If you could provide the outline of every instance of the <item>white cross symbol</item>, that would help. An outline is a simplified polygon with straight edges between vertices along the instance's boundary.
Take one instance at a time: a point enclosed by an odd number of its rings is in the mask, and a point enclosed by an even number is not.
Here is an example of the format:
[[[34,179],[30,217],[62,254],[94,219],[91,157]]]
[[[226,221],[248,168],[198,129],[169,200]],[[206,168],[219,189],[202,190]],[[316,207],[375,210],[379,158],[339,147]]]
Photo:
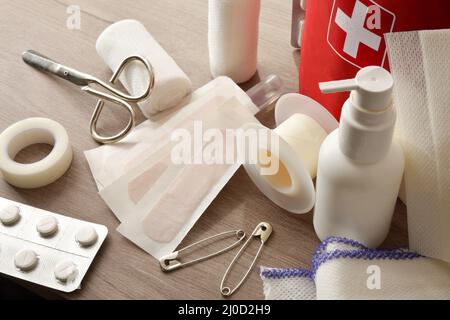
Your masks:
[[[338,8],[335,20],[336,24],[347,33],[344,45],[344,52],[356,59],[358,51],[359,45],[361,42],[376,51],[379,49],[381,41],[381,37],[363,27],[364,26],[368,9],[362,2],[356,1],[351,18],[346,15],[342,10]]]

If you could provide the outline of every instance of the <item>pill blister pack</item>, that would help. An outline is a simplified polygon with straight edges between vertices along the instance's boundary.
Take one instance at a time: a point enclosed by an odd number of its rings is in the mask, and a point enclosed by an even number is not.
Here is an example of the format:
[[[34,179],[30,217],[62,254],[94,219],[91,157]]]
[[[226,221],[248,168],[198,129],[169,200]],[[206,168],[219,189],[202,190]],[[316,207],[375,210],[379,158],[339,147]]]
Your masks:
[[[65,292],[72,292],[80,288],[83,279],[107,235],[108,231],[105,226],[86,222],[5,199],[0,197],[0,273]]]

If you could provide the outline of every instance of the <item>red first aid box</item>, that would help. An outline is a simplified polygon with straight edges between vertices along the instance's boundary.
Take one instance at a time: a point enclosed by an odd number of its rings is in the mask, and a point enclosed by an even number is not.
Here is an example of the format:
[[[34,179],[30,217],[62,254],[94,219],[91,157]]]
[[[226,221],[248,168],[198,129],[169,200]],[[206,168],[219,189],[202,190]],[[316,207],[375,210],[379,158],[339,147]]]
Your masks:
[[[322,94],[319,89],[319,82],[323,82],[342,79],[353,78],[360,68],[373,65],[381,66],[389,70],[389,64],[384,34],[392,32],[450,28],[450,0],[396,0],[308,0],[306,8],[305,24],[302,38],[300,72],[300,92],[316,100],[326,107],[335,117],[339,120],[342,105],[348,97],[348,93],[330,94]]]

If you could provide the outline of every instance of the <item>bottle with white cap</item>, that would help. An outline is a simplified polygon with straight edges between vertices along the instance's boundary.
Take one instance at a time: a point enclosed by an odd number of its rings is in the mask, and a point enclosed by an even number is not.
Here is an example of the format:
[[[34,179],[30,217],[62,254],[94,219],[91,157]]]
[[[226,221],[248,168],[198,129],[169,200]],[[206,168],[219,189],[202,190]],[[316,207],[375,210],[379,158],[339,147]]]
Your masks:
[[[323,143],[320,150],[316,188],[316,203],[314,217],[314,226],[317,234],[322,240],[330,236],[346,237],[360,242],[370,247],[377,247],[383,242],[388,234],[404,170],[404,156],[400,144],[392,138],[396,119],[396,112],[392,104],[392,93],[394,82],[390,73],[383,68],[371,66],[364,68],[358,72],[355,79],[320,83],[320,90],[325,93],[351,91],[350,97],[344,104],[339,128],[328,136]]]

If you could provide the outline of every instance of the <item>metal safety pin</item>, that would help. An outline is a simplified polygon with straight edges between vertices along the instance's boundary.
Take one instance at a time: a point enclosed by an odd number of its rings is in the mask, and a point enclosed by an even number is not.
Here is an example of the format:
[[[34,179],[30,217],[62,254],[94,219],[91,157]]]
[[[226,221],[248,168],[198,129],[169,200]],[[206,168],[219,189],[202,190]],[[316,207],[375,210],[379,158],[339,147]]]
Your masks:
[[[246,235],[243,230],[235,230],[221,233],[207,238],[192,244],[170,254],[165,256],[160,259],[160,265],[163,271],[167,272],[171,271],[204,261],[224,253],[236,247],[245,239]],[[187,250],[206,242],[216,238],[227,236],[228,235],[235,235],[238,239],[236,242],[225,248],[221,250],[211,254],[188,262],[180,262],[179,259],[181,253]]]
[[[272,233],[273,229],[269,223],[263,222],[257,226],[251,236],[243,246],[234,258],[226,270],[221,282],[220,289],[222,295],[227,297],[232,295],[243,283],[247,278],[260,254],[263,247],[266,242]],[[261,244],[250,266],[244,276],[236,286],[233,290],[230,287],[224,286],[225,282],[226,281],[233,266],[249,245],[251,240],[256,237],[260,237]]]
[[[128,135],[135,126],[135,113],[129,103],[136,103],[144,100],[148,98],[152,92],[155,84],[155,78],[153,68],[149,61],[143,57],[138,55],[131,56],[122,61],[110,80],[111,85],[93,76],[68,67],[58,63],[33,50],[30,50],[23,53],[22,57],[25,63],[39,70],[50,73],[81,87],[81,90],[95,96],[99,99],[96,106],[90,121],[90,129],[93,139],[98,142],[104,144],[109,144],[120,141]],[[132,96],[115,88],[112,86],[125,68],[129,64],[134,61],[138,61],[143,64],[149,76],[149,83],[145,92],[138,96]],[[105,100],[123,107],[129,114],[129,120],[127,126],[118,133],[112,136],[104,136],[98,133],[97,127],[97,123],[104,106]],[[91,83],[97,85],[108,91],[109,93],[96,90],[90,87]]]

